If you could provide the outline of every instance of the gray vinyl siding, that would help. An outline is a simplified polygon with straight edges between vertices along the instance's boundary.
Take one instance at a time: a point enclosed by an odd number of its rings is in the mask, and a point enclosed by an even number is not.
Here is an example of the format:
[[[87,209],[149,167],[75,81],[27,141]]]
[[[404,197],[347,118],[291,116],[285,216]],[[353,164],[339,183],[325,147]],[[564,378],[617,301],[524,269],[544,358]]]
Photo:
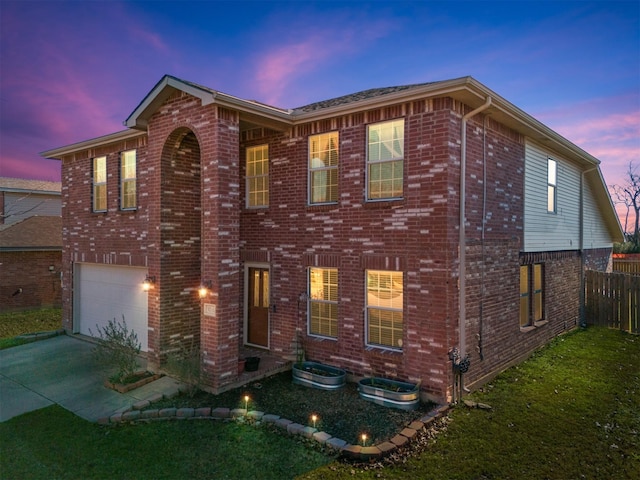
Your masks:
[[[524,251],[530,252],[579,249],[580,231],[579,227],[580,179],[581,174],[579,168],[574,164],[562,158],[538,144],[528,140],[525,149],[525,197],[524,216],[525,220],[524,233]],[[547,208],[547,161],[550,157],[557,162],[556,202],[556,213],[548,213]]]
[[[4,220],[4,225],[8,225],[16,223],[32,216],[61,216],[61,199],[60,195],[56,195],[42,194],[30,192],[4,192],[4,209],[7,216]]]
[[[584,196],[584,249],[611,248],[613,243],[611,235],[607,229],[601,211],[598,207],[593,192],[592,185],[585,181]]]

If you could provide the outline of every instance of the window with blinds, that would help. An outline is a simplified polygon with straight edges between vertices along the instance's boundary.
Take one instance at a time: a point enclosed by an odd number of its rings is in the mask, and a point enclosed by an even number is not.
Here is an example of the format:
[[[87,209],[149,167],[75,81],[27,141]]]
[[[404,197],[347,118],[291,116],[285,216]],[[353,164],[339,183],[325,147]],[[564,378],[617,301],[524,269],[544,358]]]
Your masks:
[[[136,183],[136,178],[137,174],[136,169],[136,150],[130,150],[121,153],[120,177],[120,205],[122,210],[129,210],[137,208]]]
[[[338,270],[331,268],[309,268],[309,307],[308,322],[309,334],[327,337],[337,338],[338,284]]]
[[[542,263],[520,266],[520,327],[534,326],[536,322],[544,320],[545,311],[544,310],[544,266]]]
[[[367,171],[367,200],[375,200],[401,198],[403,194],[404,162],[404,119],[368,125]]]
[[[93,173],[92,177],[93,181],[93,189],[92,193],[93,199],[93,212],[105,212],[107,209],[107,183],[106,160],[106,156],[98,157],[93,159]]]
[[[367,288],[366,303],[367,345],[380,346],[398,350],[402,350],[403,340],[403,272],[367,270],[366,275]]]
[[[246,148],[246,204],[248,208],[267,207],[269,204],[269,160],[268,145],[263,145],[259,146]]]
[[[309,204],[337,203],[338,199],[338,132],[332,132],[309,137]]]

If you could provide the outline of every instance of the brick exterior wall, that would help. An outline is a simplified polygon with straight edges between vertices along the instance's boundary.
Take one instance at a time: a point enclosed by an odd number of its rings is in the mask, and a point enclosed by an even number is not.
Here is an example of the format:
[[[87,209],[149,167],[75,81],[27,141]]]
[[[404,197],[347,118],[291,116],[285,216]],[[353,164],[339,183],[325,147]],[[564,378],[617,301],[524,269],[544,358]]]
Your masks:
[[[62,266],[62,255],[60,251],[18,251],[14,252],[0,252],[0,311],[7,311],[61,305],[62,297],[60,274]],[[22,289],[21,293],[17,293],[18,289]],[[54,269],[50,270],[51,265]]]
[[[305,352],[308,358],[342,367],[355,375],[375,375],[422,382],[426,394],[439,398],[447,396],[451,378],[448,350],[457,345],[458,305],[457,266],[460,136],[460,122],[464,107],[445,99],[434,102],[418,103],[300,126],[291,135],[283,134],[251,139],[242,144],[241,159],[247,146],[268,143],[271,167],[271,200],[269,209],[242,210],[242,258],[256,259],[262,251],[271,265],[272,299],[277,308],[271,315],[271,350],[287,355],[293,354],[297,329],[303,334]],[[501,288],[490,299],[489,312],[496,322],[505,321],[511,304],[518,305],[518,255],[522,230],[522,174],[524,166],[523,138],[489,120],[486,137],[481,123],[471,122],[468,135],[468,232],[472,238],[480,235],[482,208],[482,152],[487,150],[487,207],[486,236],[498,249],[490,274],[494,281],[508,274],[513,280],[513,293],[510,298]],[[392,118],[401,113],[406,118],[404,200],[384,202],[364,202],[367,124]],[[403,353],[365,346],[365,269],[399,270],[405,273],[404,311],[405,333]],[[308,266],[337,267],[339,272],[339,323],[337,340],[306,336],[306,303],[300,306],[298,300],[306,291],[306,272]],[[340,132],[339,201],[337,205],[307,206],[307,135],[336,130]],[[511,323],[518,328],[517,307]],[[243,183],[240,197],[246,195]],[[469,280],[476,274],[468,272]]]
[[[71,329],[72,264],[77,261],[147,266],[157,285],[149,294],[149,361],[159,367],[169,352],[199,343],[206,381],[214,390],[236,381],[238,352],[243,340],[245,267],[253,262],[269,265],[271,278],[270,351],[291,358],[298,334],[302,337],[307,358],[342,367],[355,376],[375,375],[422,383],[424,395],[441,400],[450,398],[453,379],[448,351],[458,345],[458,226],[461,118],[470,109],[449,98],[411,102],[299,125],[281,133],[263,128],[241,130],[239,114],[214,104],[204,106],[188,94],[177,92],[170,96],[149,120],[148,134],[124,144],[110,145],[99,151],[88,150],[63,159],[64,276],[63,297],[65,327]],[[545,302],[548,323],[525,333],[519,327],[519,270],[523,228],[524,137],[481,114],[469,120],[467,136],[467,349],[472,361],[468,382],[478,382],[523,357],[555,335],[577,325],[580,259],[576,252],[545,257]],[[402,201],[365,202],[367,124],[397,118],[405,118],[404,192]],[[369,269],[396,270],[404,273],[404,332],[402,352],[365,346],[365,271]],[[339,131],[339,199],[336,205],[307,205],[308,136],[331,131]],[[338,339],[307,336],[306,317],[307,268],[313,266],[339,268]],[[245,207],[245,153],[248,146],[269,144],[270,207],[251,210]],[[138,209],[133,212],[118,211],[118,151],[138,148]],[[107,153],[109,211],[105,214],[91,213],[91,157]],[[196,289],[202,279],[213,282],[209,297],[200,301]],[[215,305],[215,315],[205,315],[205,304]],[[599,265],[599,253],[589,262]]]
[[[63,242],[62,263],[62,326],[69,332],[74,331],[73,320],[73,275],[74,263],[79,262],[146,267],[148,263],[148,256],[150,227],[149,206],[158,199],[152,199],[147,188],[146,177],[150,169],[147,160],[147,137],[141,137],[75,153],[62,158],[61,172],[63,183],[61,194],[63,226],[62,235]],[[138,191],[137,196],[138,206],[136,210],[122,211],[119,204],[119,178],[120,152],[136,148],[138,167]],[[99,156],[107,156],[107,212],[94,213],[92,207],[92,159]]]

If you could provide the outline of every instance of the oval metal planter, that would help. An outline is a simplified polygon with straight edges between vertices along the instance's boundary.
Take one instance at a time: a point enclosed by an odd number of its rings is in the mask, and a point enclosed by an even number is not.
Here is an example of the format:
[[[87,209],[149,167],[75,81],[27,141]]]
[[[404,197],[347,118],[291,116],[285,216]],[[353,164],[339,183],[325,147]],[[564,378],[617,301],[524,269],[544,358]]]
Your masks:
[[[359,381],[358,388],[360,397],[380,405],[405,410],[414,410],[418,405],[420,400],[419,391],[419,387],[415,384],[388,379],[377,377],[368,377]]]
[[[292,368],[293,383],[307,386],[324,390],[335,390],[340,388],[345,384],[346,378],[346,372],[339,368],[315,362],[306,361],[301,364],[294,364]]]

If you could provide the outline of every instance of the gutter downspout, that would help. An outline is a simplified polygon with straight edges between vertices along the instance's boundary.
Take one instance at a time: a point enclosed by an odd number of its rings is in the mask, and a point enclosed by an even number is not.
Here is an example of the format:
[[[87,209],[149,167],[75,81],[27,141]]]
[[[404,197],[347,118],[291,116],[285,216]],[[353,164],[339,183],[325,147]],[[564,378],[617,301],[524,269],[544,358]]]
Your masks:
[[[580,303],[579,308],[579,327],[586,327],[585,296],[585,283],[586,283],[584,251],[584,191],[585,175],[598,169],[598,167],[594,167],[592,168],[581,172],[580,183],[579,210],[579,243],[580,265],[580,290],[579,299]]]
[[[490,96],[488,96],[485,103],[481,106],[464,115],[462,119],[461,144],[460,196],[459,229],[459,349],[460,358],[464,360],[466,356],[466,252],[466,232],[465,227],[466,219],[465,215],[466,203],[466,164],[467,150],[466,129],[468,120],[472,117],[490,107],[492,102]],[[461,374],[460,382],[461,394],[464,387]]]

